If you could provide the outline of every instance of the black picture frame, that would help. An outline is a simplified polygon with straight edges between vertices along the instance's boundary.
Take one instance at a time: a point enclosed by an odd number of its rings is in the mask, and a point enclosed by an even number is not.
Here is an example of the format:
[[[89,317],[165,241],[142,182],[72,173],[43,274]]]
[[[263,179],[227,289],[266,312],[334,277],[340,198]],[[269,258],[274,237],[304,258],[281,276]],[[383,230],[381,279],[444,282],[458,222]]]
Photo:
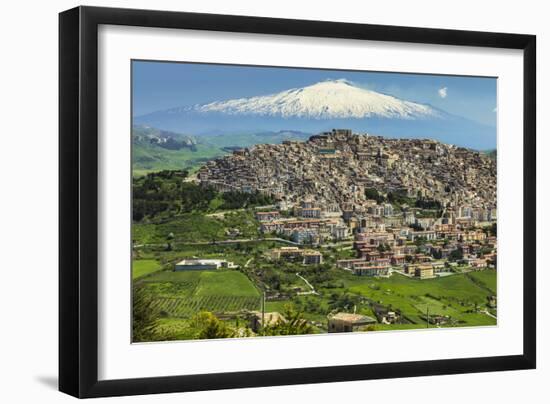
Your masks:
[[[534,369],[536,365],[536,129],[536,36],[528,35],[417,28],[316,21],[111,8],[78,7],[59,14],[59,235],[59,391],[82,398],[267,386],[481,372],[523,369]],[[523,235],[523,355],[489,357],[289,369],[98,381],[98,137],[98,28],[101,24],[316,37],[496,48],[523,49],[524,66],[523,89],[524,170],[523,207],[524,230]]]

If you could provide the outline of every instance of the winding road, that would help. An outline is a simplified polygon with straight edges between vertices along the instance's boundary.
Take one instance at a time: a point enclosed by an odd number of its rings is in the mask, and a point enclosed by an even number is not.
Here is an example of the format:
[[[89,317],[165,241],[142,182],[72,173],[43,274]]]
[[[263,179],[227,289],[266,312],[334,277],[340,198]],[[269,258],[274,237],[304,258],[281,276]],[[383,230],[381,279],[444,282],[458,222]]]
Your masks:
[[[313,286],[307,279],[302,276],[297,272],[296,275],[297,276],[305,282],[307,286],[311,289],[310,292],[304,292],[298,293],[302,295],[309,294],[313,294],[318,295],[318,292],[316,292]]]

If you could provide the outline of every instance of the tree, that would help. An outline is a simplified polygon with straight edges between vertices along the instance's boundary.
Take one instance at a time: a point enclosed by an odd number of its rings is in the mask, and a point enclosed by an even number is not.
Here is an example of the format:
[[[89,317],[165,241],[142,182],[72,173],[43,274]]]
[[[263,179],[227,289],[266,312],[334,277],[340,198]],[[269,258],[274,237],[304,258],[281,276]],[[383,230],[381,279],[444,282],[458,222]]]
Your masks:
[[[365,197],[368,199],[376,200],[378,204],[384,201],[386,199],[374,188],[366,188],[365,191]]]
[[[352,295],[348,293],[345,293],[340,295],[336,295],[335,298],[331,299],[329,306],[331,310],[342,311],[349,311],[353,310],[354,306],[360,305],[361,297],[356,295]]]
[[[213,339],[237,337],[236,332],[221,321],[211,312],[203,311],[196,314],[190,321],[190,328],[196,339]]]
[[[297,335],[310,334],[313,332],[313,328],[302,315],[299,311],[295,310],[292,305],[286,305],[283,313],[284,319],[280,318],[273,324],[265,325],[259,334],[266,336],[285,335]]]
[[[441,208],[441,204],[439,201],[419,198],[415,203],[415,206],[419,208],[425,209],[440,210]]]
[[[158,328],[158,320],[161,315],[160,311],[154,308],[153,303],[154,301],[151,295],[147,293],[146,289],[142,286],[138,286],[134,285],[133,290],[132,304],[133,308],[132,327],[132,338],[134,342],[139,342],[156,341],[164,339],[162,334]]]
[[[426,244],[427,241],[426,237],[422,236],[420,236],[415,238],[414,244],[418,247],[423,245]]]
[[[458,261],[463,259],[463,250],[460,248],[458,248],[454,250],[449,254],[449,260],[452,261]]]

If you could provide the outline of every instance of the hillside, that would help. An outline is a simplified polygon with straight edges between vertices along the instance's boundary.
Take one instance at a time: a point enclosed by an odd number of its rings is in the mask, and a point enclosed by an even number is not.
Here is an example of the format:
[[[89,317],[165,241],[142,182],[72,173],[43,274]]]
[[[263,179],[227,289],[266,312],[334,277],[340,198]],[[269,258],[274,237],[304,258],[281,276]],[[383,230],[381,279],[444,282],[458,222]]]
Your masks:
[[[450,204],[490,209],[495,208],[496,194],[496,162],[485,154],[471,150],[441,143],[432,140],[398,139],[353,134],[348,130],[335,130],[329,133],[313,136],[306,142],[288,141],[281,145],[259,145],[209,163],[199,171],[198,177],[205,183],[227,190],[255,190],[275,195],[279,198],[295,204],[308,195],[314,196],[318,202],[337,203],[340,207],[349,202],[363,202],[371,197],[365,192],[371,188],[383,194],[391,193],[437,201],[443,206]]]
[[[214,146],[206,144],[198,144],[194,137],[174,132],[166,131],[151,127],[142,125],[137,125],[132,128],[132,157],[133,171],[134,175],[140,175],[152,171],[158,171],[168,169],[192,169],[200,165],[214,157],[224,155],[223,151]]]
[[[233,150],[258,144],[278,144],[285,140],[306,140],[311,134],[295,131],[287,131],[252,133],[244,133],[232,135],[217,135],[197,137],[159,129],[142,125],[135,125],[132,131],[133,144],[132,155],[134,175],[140,175],[155,171],[168,170],[197,169],[211,159],[225,155]]]

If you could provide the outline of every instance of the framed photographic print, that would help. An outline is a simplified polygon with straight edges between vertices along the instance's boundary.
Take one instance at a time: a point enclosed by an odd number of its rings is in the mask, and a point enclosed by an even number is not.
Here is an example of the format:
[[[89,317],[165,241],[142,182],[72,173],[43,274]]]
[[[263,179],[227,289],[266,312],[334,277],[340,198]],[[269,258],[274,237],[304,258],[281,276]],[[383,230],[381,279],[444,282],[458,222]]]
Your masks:
[[[523,35],[172,12],[81,7],[60,13],[60,390],[78,398],[523,369],[535,368],[535,36]]]

